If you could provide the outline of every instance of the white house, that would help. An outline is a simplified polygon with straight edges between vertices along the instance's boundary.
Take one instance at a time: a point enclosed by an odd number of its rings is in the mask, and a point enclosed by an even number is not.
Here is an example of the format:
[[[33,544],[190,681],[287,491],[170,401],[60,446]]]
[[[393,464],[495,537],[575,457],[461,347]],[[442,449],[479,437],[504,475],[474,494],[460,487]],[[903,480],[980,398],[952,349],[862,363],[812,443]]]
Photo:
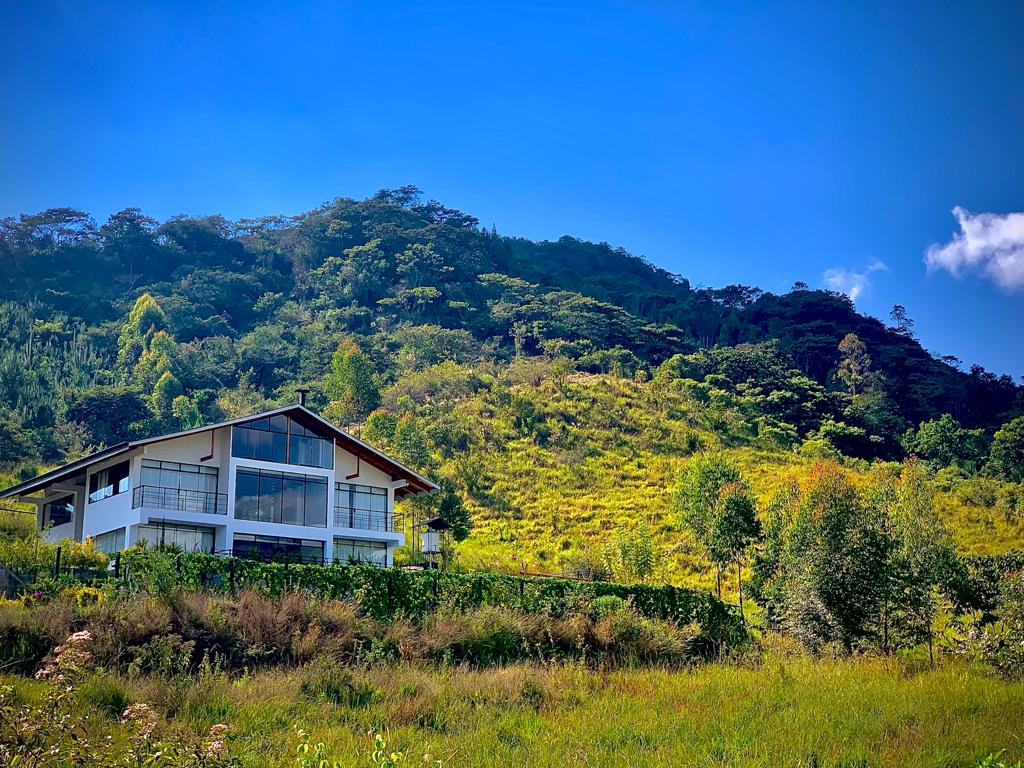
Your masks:
[[[186,551],[203,551],[247,557],[309,561],[361,561],[390,566],[394,548],[404,543],[403,527],[395,522],[395,499],[437,491],[436,484],[313,413],[302,405],[294,405],[161,437],[118,444],[1,491],[0,497],[36,504],[38,527],[50,541],[91,538],[103,552],[115,552],[144,540],[154,546],[171,545]]]

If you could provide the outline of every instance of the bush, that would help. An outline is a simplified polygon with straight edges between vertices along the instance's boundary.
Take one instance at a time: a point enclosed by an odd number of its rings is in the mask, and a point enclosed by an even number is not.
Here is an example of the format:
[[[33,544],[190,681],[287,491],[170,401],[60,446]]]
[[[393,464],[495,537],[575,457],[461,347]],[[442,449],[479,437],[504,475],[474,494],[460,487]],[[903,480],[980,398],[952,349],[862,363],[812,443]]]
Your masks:
[[[299,621],[305,632],[317,633],[305,618],[290,614],[287,622],[280,619],[278,600],[271,600],[257,608],[256,593],[273,598],[298,589],[310,591],[324,600],[353,601],[361,615],[384,623],[406,618],[419,622],[435,611],[461,612],[489,606],[513,608],[526,613],[542,613],[557,617],[588,610],[593,600],[608,594],[629,601],[639,615],[685,625],[696,622],[701,628],[700,645],[712,652],[743,642],[747,633],[736,611],[707,592],[668,586],[632,585],[550,578],[529,578],[493,573],[467,574],[431,571],[402,571],[357,565],[289,565],[223,558],[200,554],[176,554],[134,549],[125,554],[130,590],[161,593],[204,588],[219,592],[232,592],[234,587],[253,590],[251,610],[261,612],[263,617],[252,616],[254,634],[247,639],[260,644],[275,634],[274,648],[283,648],[280,634]]]

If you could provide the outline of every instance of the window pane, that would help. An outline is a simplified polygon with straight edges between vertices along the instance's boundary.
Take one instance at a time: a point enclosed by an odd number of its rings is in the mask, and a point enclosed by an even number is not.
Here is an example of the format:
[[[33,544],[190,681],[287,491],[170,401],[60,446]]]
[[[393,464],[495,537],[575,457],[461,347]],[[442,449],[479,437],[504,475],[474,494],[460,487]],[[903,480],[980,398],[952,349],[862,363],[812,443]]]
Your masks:
[[[239,470],[236,476],[235,491],[236,489],[235,516],[240,519],[251,520],[259,520],[259,478],[257,473]]]
[[[125,530],[123,527],[91,537],[97,549],[107,554],[112,554],[117,552],[124,548],[125,544]]]
[[[116,495],[127,491],[129,484],[129,472],[130,466],[129,462],[123,462],[110,468],[110,484],[115,489],[111,492]]]
[[[282,522],[295,525],[302,525],[304,517],[304,507],[305,483],[302,478],[286,477],[283,481],[283,495]]]
[[[259,503],[259,520],[265,522],[281,522],[281,517],[282,492],[283,488],[282,478],[280,474],[261,473],[259,481],[260,496]]]
[[[156,486],[160,484],[160,472],[159,465],[154,462],[144,461],[143,463],[140,477],[142,485]]]
[[[308,526],[325,527],[327,511],[327,484],[325,480],[311,480],[306,483],[305,514],[305,524]]]

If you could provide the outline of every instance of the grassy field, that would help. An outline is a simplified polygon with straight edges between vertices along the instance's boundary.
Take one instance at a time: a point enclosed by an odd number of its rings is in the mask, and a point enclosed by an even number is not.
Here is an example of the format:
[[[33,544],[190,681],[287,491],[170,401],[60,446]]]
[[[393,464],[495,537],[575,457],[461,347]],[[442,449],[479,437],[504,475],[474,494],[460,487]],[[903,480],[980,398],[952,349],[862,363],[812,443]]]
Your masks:
[[[202,733],[219,721],[231,726],[231,749],[246,766],[294,766],[294,727],[300,726],[344,765],[366,765],[372,733],[383,730],[393,748],[406,750],[413,766],[425,752],[449,766],[780,766],[975,766],[983,756],[1005,748],[1004,760],[1024,756],[1024,686],[1003,682],[955,662],[928,670],[895,659],[827,660],[775,657],[758,666],[707,665],[688,672],[646,669],[594,672],[579,667],[522,665],[490,670],[440,669],[405,666],[347,670],[316,665],[287,672],[269,672],[231,680],[212,673],[188,680],[126,679],[95,672],[77,691],[81,703],[97,714],[99,728],[117,732],[116,715],[130,701],[148,701],[168,717],[167,730]],[[33,696],[40,684],[9,676],[23,698]]]

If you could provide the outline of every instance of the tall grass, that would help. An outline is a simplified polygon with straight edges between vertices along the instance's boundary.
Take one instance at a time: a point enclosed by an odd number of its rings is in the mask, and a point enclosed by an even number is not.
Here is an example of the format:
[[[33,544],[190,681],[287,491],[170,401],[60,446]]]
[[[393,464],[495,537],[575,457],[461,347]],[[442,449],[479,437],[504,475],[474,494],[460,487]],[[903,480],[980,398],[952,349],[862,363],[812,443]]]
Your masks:
[[[361,766],[371,732],[384,731],[395,748],[442,759],[449,766],[713,766],[974,766],[986,755],[1005,748],[1007,762],[1024,754],[1019,740],[1024,719],[1024,686],[1005,683],[959,663],[921,671],[898,659],[821,660],[773,657],[757,666],[710,665],[689,670],[631,669],[596,671],[573,665],[515,665],[487,670],[394,665],[339,669],[323,661],[286,671],[271,671],[233,680],[209,670],[185,681],[152,677],[113,678],[106,672],[99,683],[82,685],[81,697],[98,696],[97,706],[110,708],[109,701],[150,701],[170,717],[170,728],[199,735],[221,720],[231,726],[233,751],[246,766],[291,766],[295,725],[310,731],[312,740],[325,743],[332,756]],[[29,690],[34,684],[19,677],[15,684]]]

